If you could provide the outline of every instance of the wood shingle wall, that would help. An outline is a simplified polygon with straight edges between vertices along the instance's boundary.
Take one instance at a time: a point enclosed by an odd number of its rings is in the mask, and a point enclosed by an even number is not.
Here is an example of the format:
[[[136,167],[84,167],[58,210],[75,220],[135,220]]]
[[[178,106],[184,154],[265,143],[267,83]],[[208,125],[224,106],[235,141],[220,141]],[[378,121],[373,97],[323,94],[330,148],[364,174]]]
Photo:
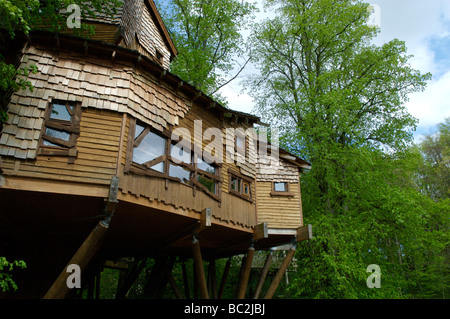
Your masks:
[[[43,123],[45,109],[51,100],[55,99],[81,102],[83,108],[92,108],[126,113],[140,120],[153,126],[156,130],[161,130],[169,125],[178,125],[180,117],[184,116],[188,110],[191,102],[180,93],[176,93],[168,87],[160,83],[140,69],[130,64],[123,64],[108,60],[86,57],[69,52],[64,52],[31,45],[25,49],[21,67],[34,63],[38,69],[38,73],[29,75],[29,80],[34,87],[33,91],[28,90],[20,90],[12,95],[8,112],[9,118],[5,124],[0,142],[0,155],[6,155],[24,159],[36,159],[39,136]]]

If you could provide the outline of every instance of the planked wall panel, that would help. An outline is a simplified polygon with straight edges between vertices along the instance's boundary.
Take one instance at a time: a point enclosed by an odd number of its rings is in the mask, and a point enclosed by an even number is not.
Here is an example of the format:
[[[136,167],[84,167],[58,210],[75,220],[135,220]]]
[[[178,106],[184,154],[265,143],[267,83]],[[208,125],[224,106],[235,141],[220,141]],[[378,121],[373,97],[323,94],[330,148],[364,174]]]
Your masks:
[[[257,182],[256,188],[257,192],[258,219],[258,223],[267,222],[269,228],[280,228],[287,229],[301,227],[302,215],[302,210],[301,206],[299,184],[297,183],[289,183],[289,192],[293,194],[293,197],[277,196],[271,196],[272,182]]]
[[[80,135],[77,141],[77,147],[78,155],[73,164],[69,164],[66,157],[48,156],[38,156],[36,160],[24,160],[8,158],[4,158],[2,167],[6,174],[12,175],[36,177],[99,184],[109,184],[112,176],[116,174],[117,160],[117,155],[120,137],[122,116],[120,114],[108,111],[89,109],[83,109],[80,125]],[[98,123],[95,127],[91,123]],[[102,121],[98,121],[101,117]]]

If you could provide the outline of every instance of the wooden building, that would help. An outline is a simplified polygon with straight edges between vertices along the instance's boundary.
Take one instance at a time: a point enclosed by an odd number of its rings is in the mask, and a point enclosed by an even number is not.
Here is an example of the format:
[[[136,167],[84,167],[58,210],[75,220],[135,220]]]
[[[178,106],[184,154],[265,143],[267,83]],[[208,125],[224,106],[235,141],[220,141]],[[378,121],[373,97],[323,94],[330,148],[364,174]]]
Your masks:
[[[247,256],[243,269],[249,269],[254,251],[269,249],[286,243],[293,244],[311,237],[311,227],[303,225],[300,183],[300,172],[311,167],[309,163],[280,149],[278,158],[259,155],[252,146],[249,130],[260,123],[258,117],[225,108],[170,72],[170,61],[178,54],[152,0],[128,0],[114,18],[101,17],[91,22],[97,30],[92,38],[71,35],[70,30],[57,34],[45,31],[34,31],[27,37],[16,37],[18,67],[35,64],[39,71],[29,76],[33,90],[20,90],[8,96],[8,121],[2,125],[0,140],[0,232],[1,240],[0,255],[13,259],[24,259],[28,269],[16,275],[20,290],[16,295],[33,298],[65,298],[70,292],[66,284],[66,264],[77,264],[88,273],[94,260],[118,260],[123,257],[151,257],[156,259],[155,273],[166,267],[169,257],[194,258],[202,298],[207,298],[202,262],[242,254]],[[244,270],[237,297],[245,297],[246,279]],[[293,248],[286,261],[288,265],[293,253]],[[239,154],[244,154],[245,161],[238,160]]]

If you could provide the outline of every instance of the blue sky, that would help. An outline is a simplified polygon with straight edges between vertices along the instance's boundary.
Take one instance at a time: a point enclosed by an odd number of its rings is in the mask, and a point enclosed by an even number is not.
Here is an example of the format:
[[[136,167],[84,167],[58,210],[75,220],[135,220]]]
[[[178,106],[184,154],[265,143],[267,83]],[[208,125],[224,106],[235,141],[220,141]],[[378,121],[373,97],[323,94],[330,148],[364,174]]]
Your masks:
[[[411,114],[419,120],[418,128],[415,134],[415,141],[419,142],[424,135],[435,132],[437,124],[443,122],[446,117],[450,117],[450,0],[367,0],[366,2],[379,6],[379,20],[381,24],[381,31],[375,40],[375,44],[382,44],[395,38],[405,41],[409,54],[415,55],[411,60],[411,65],[423,73],[431,72],[433,76],[424,92],[415,93],[410,95],[406,106]],[[253,100],[246,94],[241,92],[241,88],[238,80],[220,91],[228,100],[231,108],[245,112],[251,112],[253,108]]]

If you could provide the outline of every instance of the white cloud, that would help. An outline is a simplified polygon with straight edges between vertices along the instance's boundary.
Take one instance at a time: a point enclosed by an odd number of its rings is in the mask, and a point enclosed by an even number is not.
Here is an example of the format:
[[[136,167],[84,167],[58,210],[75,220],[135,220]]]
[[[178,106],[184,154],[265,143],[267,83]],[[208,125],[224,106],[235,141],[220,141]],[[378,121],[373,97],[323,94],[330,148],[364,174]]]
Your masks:
[[[251,113],[254,105],[253,100],[247,93],[241,93],[241,87],[239,87],[238,83],[233,83],[224,87],[219,91],[222,95],[226,97],[229,103],[229,107],[234,110],[247,113]]]
[[[433,126],[443,121],[446,117],[450,117],[450,70],[436,81],[431,81],[424,92],[411,94],[410,96],[410,100],[407,104],[407,108],[413,116],[419,119],[419,126],[426,128],[427,127]]]

